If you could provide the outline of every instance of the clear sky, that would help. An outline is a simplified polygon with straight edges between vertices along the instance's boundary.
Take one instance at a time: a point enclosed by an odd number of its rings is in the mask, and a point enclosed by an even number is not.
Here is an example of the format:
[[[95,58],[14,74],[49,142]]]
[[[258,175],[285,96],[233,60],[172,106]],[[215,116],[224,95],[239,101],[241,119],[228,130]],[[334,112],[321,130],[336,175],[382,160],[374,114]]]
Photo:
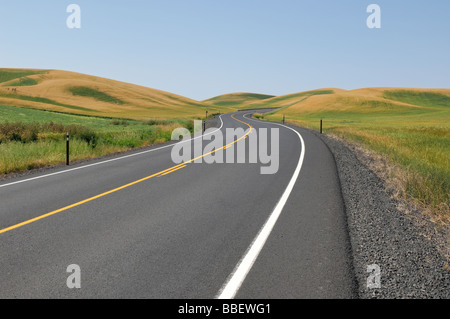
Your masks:
[[[90,74],[142,85],[175,93],[199,100],[230,92],[251,92],[279,95],[320,88],[334,87],[346,89],[387,86],[400,87],[450,88],[450,0],[207,0],[0,0],[0,67],[60,69]],[[381,8],[381,29],[369,29],[366,24],[368,4],[377,3]],[[68,29],[66,7],[73,3],[81,6],[81,29]]]

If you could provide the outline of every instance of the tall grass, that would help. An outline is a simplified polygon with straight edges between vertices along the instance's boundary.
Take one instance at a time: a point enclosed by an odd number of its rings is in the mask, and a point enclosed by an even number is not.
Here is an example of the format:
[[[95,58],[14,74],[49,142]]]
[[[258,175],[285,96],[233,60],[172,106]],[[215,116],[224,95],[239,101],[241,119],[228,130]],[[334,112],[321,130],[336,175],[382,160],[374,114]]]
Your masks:
[[[0,174],[4,174],[57,164],[65,162],[65,140],[66,132],[70,132],[70,157],[72,161],[96,157],[117,152],[121,152],[135,148],[164,142],[170,140],[172,132],[176,127],[190,127],[190,121],[184,120],[174,120],[154,125],[124,121],[118,124],[127,126],[122,129],[118,128],[114,121],[110,121],[110,130],[105,127],[97,129],[76,124],[65,125],[51,122],[45,123],[34,122],[28,123],[19,122],[11,123],[5,122],[0,124]]]
[[[443,218],[448,224],[450,220],[450,97],[442,94],[426,92],[412,92],[405,91],[385,91],[385,96],[397,101],[417,105],[422,107],[407,107],[399,106],[373,105],[365,101],[358,101],[349,112],[336,110],[324,112],[304,111],[305,108],[299,107],[294,111],[290,109],[261,117],[272,121],[281,121],[284,113],[288,122],[313,129],[319,130],[321,116],[323,120],[323,126],[324,132],[358,144],[380,156],[393,168],[386,174],[397,190],[399,196],[406,200],[411,201],[430,211],[439,219]],[[346,105],[352,105],[350,99]]]
[[[450,130],[440,129],[432,129],[428,130],[424,128],[412,127],[395,128],[391,127],[365,129],[355,127],[349,128],[342,127],[331,130],[333,134],[362,144],[379,154],[383,154],[389,161],[403,168],[394,177],[401,181],[401,192],[404,198],[413,198],[421,202],[425,206],[439,210],[448,209],[450,189],[450,175],[449,160],[450,140]]]

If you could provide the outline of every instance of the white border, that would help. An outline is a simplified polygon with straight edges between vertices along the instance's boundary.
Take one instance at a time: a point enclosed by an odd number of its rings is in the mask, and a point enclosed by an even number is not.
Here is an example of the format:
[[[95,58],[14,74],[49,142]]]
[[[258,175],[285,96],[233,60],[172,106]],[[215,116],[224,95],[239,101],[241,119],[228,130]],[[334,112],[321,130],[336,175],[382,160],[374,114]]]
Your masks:
[[[305,144],[303,138],[296,130],[281,124],[268,122],[268,124],[274,124],[282,126],[295,132],[299,137],[301,144],[301,152],[297,166],[286,189],[267,220],[253,241],[228,278],[216,297],[216,299],[233,299],[237,293],[260,253],[272,231],[290,195],[299,176],[303,163],[305,155]],[[248,118],[245,116],[252,113],[246,113],[243,117],[251,121],[260,122]]]
[[[198,138],[215,133],[217,131],[222,129],[223,125],[222,115],[218,116],[221,122],[221,124],[219,128],[215,130],[204,135],[192,138],[188,141],[181,141],[178,143],[176,143],[149,150],[144,151],[136,153],[115,158],[99,162],[65,170],[48,174],[43,175],[30,178],[1,185],[0,184],[0,188],[2,188],[22,183],[33,181],[35,180],[53,176],[67,173],[91,167],[108,163],[140,155],[145,154],[167,148],[172,147],[180,143],[189,142]]]

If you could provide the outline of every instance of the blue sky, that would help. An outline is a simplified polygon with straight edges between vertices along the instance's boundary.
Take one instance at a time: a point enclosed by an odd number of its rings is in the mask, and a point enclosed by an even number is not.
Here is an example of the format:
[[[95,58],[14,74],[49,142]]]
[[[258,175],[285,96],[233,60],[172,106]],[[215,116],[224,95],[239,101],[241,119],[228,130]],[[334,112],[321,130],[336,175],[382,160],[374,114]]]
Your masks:
[[[84,0],[41,0],[0,0],[0,67],[60,69],[90,74],[142,85],[175,93],[199,100],[230,92],[251,92],[279,95],[326,87],[349,89],[384,86],[395,87],[450,88],[450,1],[446,0],[262,0]],[[369,29],[366,24],[368,4],[377,3],[382,9],[382,29]],[[66,7],[73,2],[81,7],[81,29],[68,29]]]

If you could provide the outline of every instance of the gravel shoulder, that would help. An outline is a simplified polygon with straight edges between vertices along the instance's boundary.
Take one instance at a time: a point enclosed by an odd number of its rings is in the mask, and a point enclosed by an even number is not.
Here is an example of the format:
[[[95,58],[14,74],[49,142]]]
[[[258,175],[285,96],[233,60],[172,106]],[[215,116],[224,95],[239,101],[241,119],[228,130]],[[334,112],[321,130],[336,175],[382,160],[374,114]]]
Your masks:
[[[448,267],[448,253],[450,249],[448,239],[448,230],[437,231],[435,225],[418,211],[413,208],[408,209],[409,215],[398,209],[403,204],[392,197],[385,182],[373,171],[366,165],[370,159],[365,159],[363,154],[359,153],[348,144],[332,137],[314,132],[329,148],[334,155],[341,183],[341,188],[346,208],[348,228],[352,247],[355,272],[357,278],[360,298],[384,298],[433,299],[450,298],[450,271]],[[371,276],[374,272],[368,272],[368,265],[378,265],[380,270],[380,288],[368,288],[368,278],[371,283],[376,283]]]

